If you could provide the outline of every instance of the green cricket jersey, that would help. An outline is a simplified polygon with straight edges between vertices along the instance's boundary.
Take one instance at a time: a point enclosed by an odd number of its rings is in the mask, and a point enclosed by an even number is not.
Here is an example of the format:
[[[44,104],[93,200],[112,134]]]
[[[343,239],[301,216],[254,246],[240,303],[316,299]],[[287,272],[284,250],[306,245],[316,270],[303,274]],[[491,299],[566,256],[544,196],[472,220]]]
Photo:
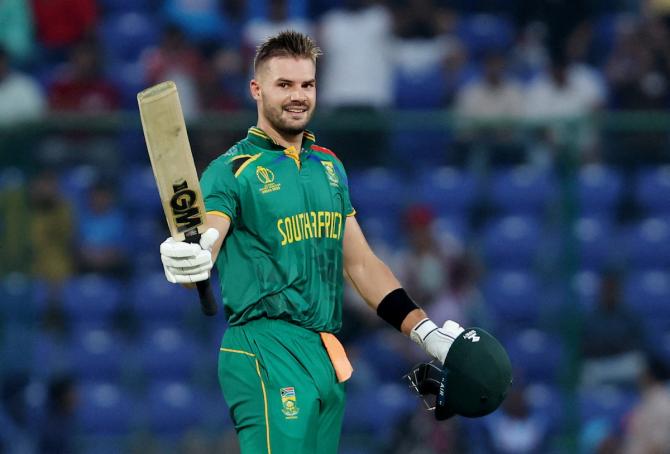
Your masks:
[[[346,217],[355,213],[351,205],[345,171],[341,162],[330,150],[314,145],[315,137],[307,131],[303,135],[302,148],[299,152],[293,148],[284,149],[260,129],[252,126],[245,138],[211,163],[202,175],[201,184],[207,212],[230,217],[231,227],[216,262],[219,273],[224,306],[230,325],[239,325],[258,318],[282,319],[314,331],[336,332],[340,329],[343,285],[343,262],[342,247]]]

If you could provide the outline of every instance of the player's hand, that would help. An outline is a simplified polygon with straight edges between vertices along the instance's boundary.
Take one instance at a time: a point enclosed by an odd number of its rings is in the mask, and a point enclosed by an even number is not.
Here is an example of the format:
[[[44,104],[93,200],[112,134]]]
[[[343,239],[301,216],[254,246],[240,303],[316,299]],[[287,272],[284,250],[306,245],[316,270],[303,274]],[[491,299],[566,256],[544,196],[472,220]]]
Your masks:
[[[218,229],[210,228],[201,235],[200,243],[190,243],[175,241],[171,236],[163,242],[160,247],[161,258],[167,280],[172,283],[187,284],[207,280],[210,275],[210,271],[213,265],[211,250],[219,235]]]
[[[421,346],[426,353],[436,359],[442,365],[453,342],[464,330],[459,324],[453,321],[449,320],[445,322],[442,328],[440,328],[427,318],[417,324],[412,330],[409,337],[415,342]]]

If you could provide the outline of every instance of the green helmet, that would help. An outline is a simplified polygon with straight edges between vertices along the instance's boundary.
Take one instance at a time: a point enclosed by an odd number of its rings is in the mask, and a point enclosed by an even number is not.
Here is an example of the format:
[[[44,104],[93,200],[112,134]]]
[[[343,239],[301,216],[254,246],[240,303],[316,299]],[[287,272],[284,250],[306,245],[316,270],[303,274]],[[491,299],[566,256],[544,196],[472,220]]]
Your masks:
[[[504,348],[491,334],[481,328],[473,327],[464,330],[454,341],[441,368],[432,363],[423,363],[415,366],[407,376],[411,386],[422,396],[435,395],[435,415],[438,420],[444,420],[456,414],[467,417],[480,417],[489,414],[497,409],[505,398],[512,382],[512,370],[509,358]]]

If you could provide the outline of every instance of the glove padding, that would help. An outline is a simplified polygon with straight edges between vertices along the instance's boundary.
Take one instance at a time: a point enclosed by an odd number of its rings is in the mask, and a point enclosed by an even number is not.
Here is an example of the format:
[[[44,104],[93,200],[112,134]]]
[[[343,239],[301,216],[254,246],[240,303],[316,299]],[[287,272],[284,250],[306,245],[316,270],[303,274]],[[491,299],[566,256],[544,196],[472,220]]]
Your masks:
[[[189,243],[177,241],[170,237],[163,242],[160,247],[161,258],[167,280],[172,283],[186,284],[200,282],[208,279],[210,275],[210,271],[213,265],[211,251],[212,248],[219,236],[218,230],[214,228],[209,228],[201,236],[200,243]]]
[[[415,342],[421,346],[424,351],[439,362],[442,365],[453,342],[464,330],[459,324],[453,321],[449,320],[445,322],[442,328],[440,328],[427,318],[419,322],[412,330],[409,337]]]

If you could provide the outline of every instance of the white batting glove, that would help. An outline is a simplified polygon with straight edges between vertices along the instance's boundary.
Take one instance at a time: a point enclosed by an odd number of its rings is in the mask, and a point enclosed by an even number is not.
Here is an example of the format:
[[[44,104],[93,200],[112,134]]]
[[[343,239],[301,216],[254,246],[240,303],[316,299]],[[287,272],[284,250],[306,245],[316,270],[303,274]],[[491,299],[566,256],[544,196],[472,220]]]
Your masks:
[[[211,251],[212,248],[219,236],[218,230],[214,228],[208,228],[201,236],[200,243],[188,243],[180,241],[175,241],[171,236],[160,245],[161,260],[163,264],[166,277],[169,282],[174,283],[185,284],[194,283],[208,279],[210,275],[210,271],[213,265]]]
[[[453,321],[449,320],[445,322],[441,329],[427,317],[421,321],[411,330],[410,337],[413,341],[420,345],[427,354],[439,361],[440,365],[443,364],[449,350],[454,341],[464,330],[459,324]]]

